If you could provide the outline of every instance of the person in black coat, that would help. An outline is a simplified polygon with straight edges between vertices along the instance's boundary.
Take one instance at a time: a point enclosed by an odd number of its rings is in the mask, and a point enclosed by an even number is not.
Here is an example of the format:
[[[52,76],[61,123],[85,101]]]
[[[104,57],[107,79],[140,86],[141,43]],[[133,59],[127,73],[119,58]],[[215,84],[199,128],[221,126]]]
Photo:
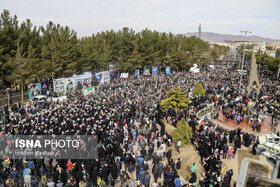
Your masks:
[[[79,184],[79,182],[83,180],[84,172],[83,174],[82,170],[78,170],[78,173],[77,171],[76,176],[77,184]]]
[[[250,146],[251,142],[250,136],[247,132],[245,135],[245,146],[248,147]]]
[[[168,161],[169,163],[172,156],[172,149],[169,148],[166,154],[166,157]]]
[[[230,187],[231,178],[233,174],[233,172],[231,168],[229,171],[227,171],[223,179],[222,186],[223,187]]]
[[[240,150],[241,146],[241,139],[239,135],[237,135],[237,138],[234,143],[234,147],[239,148]]]
[[[257,145],[258,147],[259,142],[257,141],[256,141],[252,148],[252,154],[255,155],[257,154],[256,149]]]
[[[103,165],[101,169],[102,169],[101,174],[102,179],[107,183],[108,181],[108,169],[106,165]]]
[[[116,180],[118,176],[117,166],[115,162],[113,162],[111,166],[111,174],[114,180]]]
[[[196,183],[197,178],[196,173],[192,172],[191,177],[191,179],[189,181],[190,184]]]
[[[91,179],[93,186],[97,185],[97,179],[98,173],[98,169],[96,166],[92,171],[91,175]]]

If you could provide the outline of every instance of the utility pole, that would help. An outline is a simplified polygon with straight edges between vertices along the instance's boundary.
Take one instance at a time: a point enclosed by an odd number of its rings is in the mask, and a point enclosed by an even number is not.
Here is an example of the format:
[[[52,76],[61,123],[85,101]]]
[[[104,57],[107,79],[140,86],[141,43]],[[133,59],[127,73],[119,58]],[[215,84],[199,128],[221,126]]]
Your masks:
[[[240,84],[240,88],[241,86],[243,74],[244,63],[245,57],[245,45],[247,33],[253,33],[250,31],[246,30],[244,31],[240,31],[242,34],[243,32],[245,37],[244,44],[243,58],[242,61],[241,68],[242,72],[241,70]]]
[[[9,92],[10,88],[6,88],[6,90],[5,90],[7,93],[8,105],[8,109],[10,105]]]
[[[279,79],[280,69],[280,62],[278,65],[278,70],[277,79]]]

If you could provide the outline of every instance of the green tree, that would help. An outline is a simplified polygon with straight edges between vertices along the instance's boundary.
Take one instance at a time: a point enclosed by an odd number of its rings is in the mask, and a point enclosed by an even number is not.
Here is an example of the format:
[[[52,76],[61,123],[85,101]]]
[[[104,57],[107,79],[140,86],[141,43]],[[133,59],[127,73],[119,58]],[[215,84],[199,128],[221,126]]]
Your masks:
[[[187,122],[183,117],[177,124],[177,128],[174,130],[173,131],[171,134],[174,141],[175,142],[177,143],[179,140],[182,142],[182,145],[187,144],[191,142],[192,133],[192,129],[191,128]]]
[[[204,96],[205,95],[205,91],[202,84],[200,83],[199,83],[194,90],[193,94],[191,95],[195,96],[202,95]]]
[[[8,77],[9,80],[13,82],[16,86],[20,86],[21,88],[21,100],[23,103],[23,88],[27,81],[29,77],[28,71],[26,71],[26,60],[24,57],[25,54],[23,54],[23,45],[20,45],[19,42],[18,42],[16,54],[15,58],[12,58],[8,63],[11,68],[13,71],[11,75],[9,76]]]
[[[176,84],[173,89],[168,92],[167,95],[170,97],[165,99],[160,103],[160,105],[161,109],[164,113],[167,108],[171,108],[179,110],[188,108],[188,104],[192,103],[191,102],[189,98],[182,92],[180,90],[179,86]]]

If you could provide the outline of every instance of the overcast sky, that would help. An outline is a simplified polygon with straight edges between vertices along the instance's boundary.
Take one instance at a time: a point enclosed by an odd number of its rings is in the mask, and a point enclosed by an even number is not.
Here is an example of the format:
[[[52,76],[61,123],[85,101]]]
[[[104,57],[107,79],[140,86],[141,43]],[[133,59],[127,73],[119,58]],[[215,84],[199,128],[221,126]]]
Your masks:
[[[1,12],[5,9],[9,10],[12,15],[16,14],[20,22],[26,19],[31,19],[33,24],[45,26],[50,20],[63,26],[68,25],[70,28],[75,30],[79,36],[89,36],[93,33],[109,30],[118,30],[126,26],[138,31],[146,28],[163,32],[171,32],[175,34],[190,32],[196,32],[198,29],[198,24],[202,23],[202,32],[214,32],[226,34],[240,34],[240,30],[248,30],[252,31],[252,35],[256,35],[276,39],[280,39],[280,0],[184,0],[0,0]]]

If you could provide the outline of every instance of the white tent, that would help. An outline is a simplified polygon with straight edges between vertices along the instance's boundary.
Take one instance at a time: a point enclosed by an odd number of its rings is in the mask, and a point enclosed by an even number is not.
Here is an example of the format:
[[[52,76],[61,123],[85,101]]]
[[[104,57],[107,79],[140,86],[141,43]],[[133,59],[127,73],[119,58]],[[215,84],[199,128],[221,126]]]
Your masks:
[[[194,65],[195,66],[190,68],[190,72],[195,73],[199,73],[200,71],[200,70],[197,65],[198,64],[194,64]]]

